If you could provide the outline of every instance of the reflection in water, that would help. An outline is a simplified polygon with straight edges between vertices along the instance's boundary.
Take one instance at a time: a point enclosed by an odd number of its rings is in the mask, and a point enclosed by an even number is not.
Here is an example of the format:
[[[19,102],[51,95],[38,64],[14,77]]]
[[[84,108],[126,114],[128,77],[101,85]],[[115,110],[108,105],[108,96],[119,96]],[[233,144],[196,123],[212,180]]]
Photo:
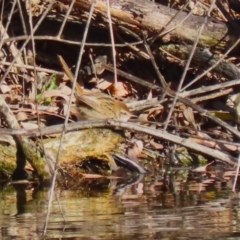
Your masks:
[[[237,236],[240,228],[238,214],[238,195],[234,195],[220,185],[214,184],[204,191],[182,190],[180,186],[175,186],[174,193],[165,188],[160,181],[154,182],[135,178],[127,184],[116,180],[101,180],[104,187],[100,187],[98,180],[85,180],[69,189],[57,190],[53,204],[47,235],[47,239],[160,239],[164,238],[169,239],[231,239]],[[38,189],[30,185],[6,186],[1,192],[0,211],[1,239],[41,239],[46,213],[49,190]],[[196,182],[192,189],[198,186]],[[235,197],[230,198],[231,194]]]

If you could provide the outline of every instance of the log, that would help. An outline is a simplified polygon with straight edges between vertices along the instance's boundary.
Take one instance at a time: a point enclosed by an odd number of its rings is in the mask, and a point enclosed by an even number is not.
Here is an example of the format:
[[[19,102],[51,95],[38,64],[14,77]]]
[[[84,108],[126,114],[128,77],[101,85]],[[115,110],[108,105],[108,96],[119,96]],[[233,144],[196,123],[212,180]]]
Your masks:
[[[169,34],[169,41],[179,41],[179,39],[188,43],[194,42],[198,33],[198,29],[206,19],[203,17],[191,15],[187,16],[187,13],[175,10],[171,8],[152,2],[140,0],[110,0],[110,11],[115,25],[120,25],[129,28],[136,33],[140,33],[143,29],[147,35],[151,35],[154,33],[159,33],[163,30]],[[230,46],[235,42],[239,35],[233,23],[222,22],[212,18],[208,18],[203,32],[199,42],[199,46],[202,46],[220,49],[222,50]],[[107,12],[107,0],[98,0],[95,6],[95,14],[100,14],[107,20],[106,12]],[[80,10],[88,11],[90,9],[92,1],[87,0],[77,0],[74,6]],[[72,0],[59,0],[65,4],[70,4]],[[177,26],[175,29],[169,32],[167,31],[173,28]],[[184,22],[178,26],[177,25],[184,19]]]

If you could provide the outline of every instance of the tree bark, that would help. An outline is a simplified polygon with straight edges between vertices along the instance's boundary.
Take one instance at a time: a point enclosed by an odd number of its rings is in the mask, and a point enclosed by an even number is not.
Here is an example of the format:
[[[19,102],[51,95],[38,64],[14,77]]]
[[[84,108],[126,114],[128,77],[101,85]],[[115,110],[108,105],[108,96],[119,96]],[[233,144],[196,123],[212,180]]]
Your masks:
[[[165,32],[175,27],[178,26],[167,34],[170,36],[169,41],[179,41],[179,39],[188,43],[195,41],[199,28],[203,23],[205,18],[203,17],[191,15],[187,16],[187,13],[175,10],[171,8],[156,3],[143,0],[110,0],[110,7],[111,15],[114,21],[114,24],[116,24],[130,28],[134,32],[138,33],[143,30],[149,35],[163,31]],[[199,46],[202,46],[220,49],[224,49],[234,43],[239,36],[238,30],[234,27],[235,23],[222,22],[212,18],[208,18],[207,22],[199,42]],[[95,14],[101,14],[107,19],[106,15],[107,7],[107,0],[98,0],[95,6]],[[92,1],[87,0],[77,0],[75,6],[80,10],[89,10]],[[72,2],[69,0],[59,0],[65,4]],[[177,26],[181,21],[184,20],[184,22]]]

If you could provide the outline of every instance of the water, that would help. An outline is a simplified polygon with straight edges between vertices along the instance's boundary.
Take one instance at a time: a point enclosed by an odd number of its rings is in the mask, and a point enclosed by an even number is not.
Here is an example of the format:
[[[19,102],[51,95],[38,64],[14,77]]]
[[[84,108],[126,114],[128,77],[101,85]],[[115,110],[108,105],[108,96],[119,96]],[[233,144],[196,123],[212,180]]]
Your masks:
[[[141,179],[124,185],[115,180],[85,180],[70,186],[57,188],[52,205],[52,210],[45,239],[85,239],[152,239],[240,239],[239,194],[230,192],[231,184],[222,183],[205,184],[194,182],[177,184],[173,187],[163,184],[163,180]],[[0,194],[0,220],[1,232],[0,239],[41,239],[46,216],[49,193],[49,189],[42,190],[31,184],[26,185],[3,185]]]

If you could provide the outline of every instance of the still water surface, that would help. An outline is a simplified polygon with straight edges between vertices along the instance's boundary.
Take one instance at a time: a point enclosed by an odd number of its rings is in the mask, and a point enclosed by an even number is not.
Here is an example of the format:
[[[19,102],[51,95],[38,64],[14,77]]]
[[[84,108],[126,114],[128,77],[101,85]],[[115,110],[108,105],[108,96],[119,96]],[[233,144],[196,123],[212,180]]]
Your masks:
[[[45,239],[122,239],[209,239],[240,239],[239,193],[231,193],[230,187],[226,184],[218,184],[214,183],[205,185],[198,183],[181,185],[177,184],[173,187],[166,188],[161,181],[146,180],[142,179],[140,182],[120,188],[114,181],[108,182],[88,181],[67,189],[57,189],[53,203],[48,229]],[[46,216],[49,193],[49,189],[41,190],[29,184],[23,186],[3,185],[0,194],[0,220],[1,232],[0,239],[41,239]]]

